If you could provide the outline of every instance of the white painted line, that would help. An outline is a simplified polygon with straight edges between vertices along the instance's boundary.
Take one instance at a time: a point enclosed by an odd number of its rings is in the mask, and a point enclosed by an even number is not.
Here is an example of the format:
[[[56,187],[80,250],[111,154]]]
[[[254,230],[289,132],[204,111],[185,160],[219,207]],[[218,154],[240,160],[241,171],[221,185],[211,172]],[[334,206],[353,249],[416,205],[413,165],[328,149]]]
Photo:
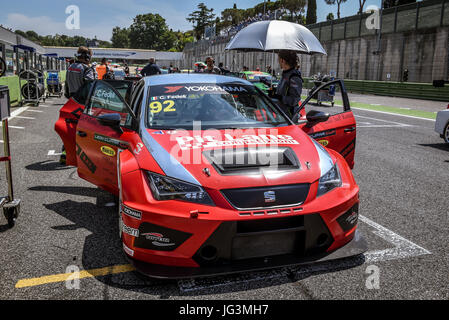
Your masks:
[[[26,111],[33,112],[41,113],[44,111],[38,110],[33,110],[31,109]]]
[[[189,292],[203,290],[209,290],[213,288],[228,286],[244,285],[247,286],[249,282],[270,280],[277,279],[281,280],[289,275],[289,271],[294,273],[297,277],[301,279],[305,276],[323,272],[331,272],[360,265],[358,262],[350,259],[340,259],[335,261],[331,260],[316,264],[297,266],[299,267],[276,269],[232,276],[224,276],[224,279],[220,281],[203,279],[182,280],[178,281],[178,286],[181,292]],[[415,257],[417,256],[431,254],[429,251],[400,236],[395,233],[365,217],[360,215],[359,220],[376,229],[373,233],[395,246],[388,249],[370,251],[364,254],[365,258],[365,263],[369,263],[392,260]]]
[[[13,111],[8,119],[9,120],[10,120],[16,117],[23,112],[27,110],[28,110],[29,107],[22,107],[18,109]]]
[[[382,111],[374,110],[359,108],[351,107],[351,110],[359,110],[363,111],[374,112],[378,113],[391,115],[404,117],[416,119],[431,121],[435,122],[437,120],[425,118],[413,116],[400,114],[396,113],[386,112]]]
[[[431,121],[435,122],[436,121],[435,119],[431,119],[413,116],[400,114],[396,113],[381,111],[368,109],[353,107],[351,107],[351,110],[358,110],[372,112],[384,114],[399,116],[416,119]],[[343,108],[344,107],[340,105],[336,105],[334,106],[339,107]],[[438,112],[433,112],[436,113]],[[400,107],[399,109],[401,109]]]
[[[359,215],[360,222],[361,221],[376,229],[373,233],[390,243],[394,245],[394,248],[390,248],[381,250],[370,251],[365,254],[366,262],[369,263],[381,261],[393,260],[414,257],[424,255],[431,254],[431,252],[404,238],[398,235],[392,231],[378,224],[371,220],[366,217]]]
[[[404,127],[406,126],[396,125],[361,125],[357,125],[357,128],[399,128]]]
[[[21,116],[17,116],[14,118],[23,119],[35,120],[37,118],[29,117]]]
[[[48,108],[52,107],[50,106],[40,104],[39,107]]]
[[[48,154],[46,155],[51,156],[59,156],[63,154],[61,153],[55,153],[55,150],[49,150]]]
[[[390,120],[386,120],[375,118],[363,116],[357,115],[355,115],[355,117],[360,118],[368,119],[377,121],[382,122],[390,123],[402,126],[413,126],[411,125],[398,122],[395,122]]]
[[[26,128],[24,127],[16,126],[8,125],[8,128],[19,129],[25,130],[24,129]],[[3,126],[1,125],[0,125],[1,128]]]

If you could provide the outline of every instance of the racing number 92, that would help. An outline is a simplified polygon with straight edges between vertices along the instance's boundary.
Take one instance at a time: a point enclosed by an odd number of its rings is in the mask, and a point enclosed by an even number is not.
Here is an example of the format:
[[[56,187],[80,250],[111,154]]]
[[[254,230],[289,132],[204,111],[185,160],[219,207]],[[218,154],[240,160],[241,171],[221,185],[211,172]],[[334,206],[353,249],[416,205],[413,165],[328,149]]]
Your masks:
[[[162,103],[158,101],[151,102],[150,105],[151,113],[160,113],[161,111],[166,112],[174,112],[177,110],[173,107],[175,106],[175,102],[172,100],[168,100],[163,102]]]

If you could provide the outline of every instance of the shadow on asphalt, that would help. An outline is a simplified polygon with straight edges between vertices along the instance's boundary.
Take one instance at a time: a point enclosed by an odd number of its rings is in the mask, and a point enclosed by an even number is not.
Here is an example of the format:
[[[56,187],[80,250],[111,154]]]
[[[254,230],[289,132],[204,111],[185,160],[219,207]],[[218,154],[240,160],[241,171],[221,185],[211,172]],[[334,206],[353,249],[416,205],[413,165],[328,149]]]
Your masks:
[[[448,151],[449,151],[449,145],[445,143],[442,143],[438,144],[417,144],[421,146],[434,148],[439,150]]]
[[[213,277],[179,281],[150,279],[136,272],[132,272],[96,277],[98,281],[106,284],[103,295],[105,300],[109,298],[108,286],[151,295],[157,295],[161,299],[167,299],[172,296],[197,296],[238,292],[281,285],[282,284],[298,282],[311,276],[349,269],[361,265],[365,262],[365,256],[361,255],[356,257],[305,266],[290,268],[281,268],[265,271]],[[87,229],[91,234],[82,240],[74,238],[74,241],[84,241],[84,246],[81,259],[76,257],[76,261],[81,261],[82,269],[86,270],[118,265],[125,265],[130,263],[123,252],[122,243],[119,237],[117,206],[105,208],[104,204],[111,201],[111,195],[99,189],[76,187],[33,187],[29,190],[61,192],[69,194],[86,195],[97,198],[97,204],[67,200],[51,204],[44,204],[45,208],[54,212],[70,221],[70,224],[52,227],[56,230],[74,231],[80,229]]]
[[[58,162],[48,160],[44,161],[31,164],[25,167],[27,170],[40,171],[54,171],[72,169],[73,167],[62,165]]]
[[[67,186],[69,187],[59,186],[33,186],[35,187],[31,187],[27,190],[33,191],[52,192],[54,192],[67,194],[74,195],[92,197],[97,197],[99,196],[97,188],[81,187]]]

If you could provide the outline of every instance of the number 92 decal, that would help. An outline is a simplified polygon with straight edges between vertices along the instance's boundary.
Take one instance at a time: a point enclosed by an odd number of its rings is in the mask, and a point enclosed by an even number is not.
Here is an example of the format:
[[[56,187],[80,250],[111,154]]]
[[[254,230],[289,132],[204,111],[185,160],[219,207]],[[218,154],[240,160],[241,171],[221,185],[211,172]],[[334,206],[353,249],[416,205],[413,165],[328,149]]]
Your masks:
[[[163,102],[162,103],[158,101],[151,102],[150,105],[151,113],[155,114],[156,113],[160,113],[161,111],[166,112],[175,112],[176,110],[176,108],[174,108],[175,104],[176,103],[172,100],[167,100]]]

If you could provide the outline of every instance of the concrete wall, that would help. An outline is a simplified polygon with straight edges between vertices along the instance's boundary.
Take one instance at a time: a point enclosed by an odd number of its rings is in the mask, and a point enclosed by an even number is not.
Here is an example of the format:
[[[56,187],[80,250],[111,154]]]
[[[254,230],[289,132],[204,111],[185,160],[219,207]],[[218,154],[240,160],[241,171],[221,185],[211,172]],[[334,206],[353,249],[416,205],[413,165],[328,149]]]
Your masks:
[[[328,54],[327,56],[314,56],[300,55],[301,70],[304,76],[309,77],[319,72],[324,73],[334,72],[340,78],[359,80],[390,81],[402,81],[404,70],[408,69],[408,82],[414,82],[429,83],[436,79],[449,79],[449,0],[427,0],[417,3],[384,10],[381,16],[381,30],[368,29],[366,25],[371,14],[358,15],[327,22],[323,22],[307,26],[322,43]],[[240,71],[244,65],[253,70],[258,67],[265,71],[266,65],[274,65],[275,71],[280,71],[276,57],[272,63],[272,54],[266,53],[246,53],[224,52],[224,48],[230,39],[230,36],[209,40],[204,40],[185,46],[182,64],[184,68],[192,68],[195,61],[204,60],[206,56],[211,55],[215,57],[216,63],[222,62],[233,71]]]

